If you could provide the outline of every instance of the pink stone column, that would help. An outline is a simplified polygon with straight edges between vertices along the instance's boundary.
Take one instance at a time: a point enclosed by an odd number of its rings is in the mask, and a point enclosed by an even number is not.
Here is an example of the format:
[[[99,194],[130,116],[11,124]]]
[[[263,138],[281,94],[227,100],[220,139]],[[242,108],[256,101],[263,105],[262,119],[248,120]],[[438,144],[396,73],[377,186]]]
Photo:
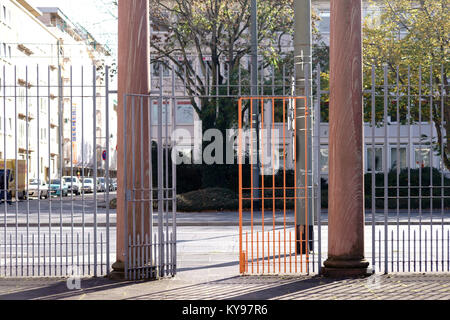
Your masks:
[[[118,135],[118,181],[117,204],[117,232],[116,236],[117,242],[117,258],[113,266],[113,277],[123,277],[125,250],[125,235],[130,234],[132,222],[128,217],[128,230],[125,230],[125,211],[131,212],[131,206],[124,210],[125,190],[132,187],[128,180],[128,186],[124,186],[124,170],[127,170],[127,177],[132,176],[131,156],[124,165],[124,151],[130,156],[132,152],[132,129],[135,133],[135,145],[138,149],[140,145],[140,123],[139,108],[135,106],[135,119],[131,119],[131,97],[127,102],[127,151],[124,145],[124,94],[149,94],[150,88],[150,54],[149,43],[150,39],[149,24],[149,0],[118,0],[118,7]],[[136,155],[136,164],[135,168],[136,178],[135,186],[148,188],[149,164],[149,151],[146,147],[142,152],[144,152],[144,163],[140,164],[140,157]],[[145,233],[148,229],[148,205],[146,205],[145,221],[136,220],[136,233],[141,234],[141,227],[145,226]],[[144,101],[143,132],[148,132],[148,101]],[[144,165],[144,181],[140,181],[140,167]],[[144,134],[143,145],[148,146],[148,135]],[[139,106],[141,101],[137,98],[134,105]],[[136,212],[141,212],[139,204],[136,204]]]
[[[362,15],[361,0],[331,0],[330,74],[329,157],[329,206],[328,229],[328,258],[324,263],[323,274],[331,276],[354,276],[363,275],[367,273],[368,262],[364,260],[364,211],[363,138],[362,71],[362,27],[361,23]]]

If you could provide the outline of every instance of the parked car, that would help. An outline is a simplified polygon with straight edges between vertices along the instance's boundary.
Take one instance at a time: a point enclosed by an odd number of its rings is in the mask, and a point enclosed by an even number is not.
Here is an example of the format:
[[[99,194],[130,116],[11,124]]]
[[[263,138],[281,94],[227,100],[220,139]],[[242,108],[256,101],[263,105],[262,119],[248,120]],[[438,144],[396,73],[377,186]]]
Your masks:
[[[116,191],[117,189],[117,179],[115,178],[111,178],[110,181],[110,191]]]
[[[82,187],[79,179],[76,177],[64,176],[66,177],[63,177],[64,182],[68,185],[68,188],[69,192],[73,192],[76,196],[77,195],[81,194],[81,187]],[[73,186],[73,191],[72,189]]]
[[[29,184],[28,187],[28,197],[36,197],[39,199],[45,198],[46,199],[49,197],[48,186],[44,181],[37,179],[32,179]]]
[[[85,193],[93,193],[94,191],[94,179],[92,178],[84,178],[82,185],[82,187]]]
[[[69,192],[68,185],[63,181],[65,180],[57,179],[52,179],[50,182],[50,190],[51,196],[60,196],[67,197]]]
[[[101,177],[97,178],[97,192],[106,192],[106,179],[104,177]]]

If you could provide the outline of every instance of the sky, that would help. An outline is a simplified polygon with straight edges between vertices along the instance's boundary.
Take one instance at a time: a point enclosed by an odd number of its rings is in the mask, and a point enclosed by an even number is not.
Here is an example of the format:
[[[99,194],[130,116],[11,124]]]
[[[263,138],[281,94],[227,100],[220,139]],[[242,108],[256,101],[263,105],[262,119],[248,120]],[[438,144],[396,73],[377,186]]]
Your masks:
[[[112,0],[28,0],[34,7],[59,7],[61,11],[73,21],[78,23],[84,27],[100,42],[108,45],[112,51],[113,55],[116,56],[117,38],[117,9],[111,4]]]

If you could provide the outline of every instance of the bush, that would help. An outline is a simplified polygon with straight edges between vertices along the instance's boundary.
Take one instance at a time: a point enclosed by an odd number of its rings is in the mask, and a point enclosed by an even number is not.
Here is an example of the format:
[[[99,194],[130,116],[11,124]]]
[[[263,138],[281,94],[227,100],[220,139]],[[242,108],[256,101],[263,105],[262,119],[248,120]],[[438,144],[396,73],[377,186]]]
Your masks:
[[[441,172],[437,169],[424,168],[422,169],[410,169],[409,174],[410,190],[408,196],[408,169],[404,169],[400,171],[397,188],[397,171],[393,170],[388,173],[388,209],[397,209],[397,200],[399,209],[408,209],[408,204],[410,209],[416,210],[420,208],[420,203],[422,209],[431,209],[431,203],[430,195],[433,194],[433,209],[440,210],[443,202],[444,206],[444,210],[450,208],[450,179],[444,177],[442,186],[442,177]],[[385,177],[383,173],[379,173],[375,175],[375,193],[376,197],[375,202],[376,209],[384,209],[384,181]],[[365,174],[365,206],[368,210],[372,208],[372,173]],[[328,208],[328,203],[324,200],[328,198],[328,185],[322,181],[322,208]],[[420,192],[422,196],[422,200],[420,201],[419,196]],[[430,176],[432,178],[432,185]],[[421,184],[419,183],[421,178]]]
[[[208,188],[177,195],[177,211],[188,212],[192,212],[214,210],[220,211],[227,210],[237,210],[239,206],[239,202],[238,195],[229,189],[219,188]]]

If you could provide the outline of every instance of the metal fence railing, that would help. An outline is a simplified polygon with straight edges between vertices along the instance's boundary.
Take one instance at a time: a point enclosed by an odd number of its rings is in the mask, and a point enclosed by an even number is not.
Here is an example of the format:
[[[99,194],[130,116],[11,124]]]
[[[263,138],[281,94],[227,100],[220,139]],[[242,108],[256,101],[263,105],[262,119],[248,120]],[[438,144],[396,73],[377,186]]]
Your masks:
[[[102,75],[95,67],[41,67],[3,66],[0,75],[0,202],[0,276],[14,277],[27,276],[51,276],[88,275],[99,276],[109,274],[110,256],[114,249],[110,240],[115,232],[110,226],[110,198],[116,189],[112,179],[116,170],[109,164],[112,158],[109,125],[112,109],[109,100],[109,69]]]
[[[448,86],[445,82],[445,66],[426,69],[419,68],[413,73],[410,66],[401,66],[394,68],[372,66],[370,84],[364,92],[365,142],[364,149],[366,211],[365,216],[365,240],[366,256],[371,263],[374,272],[415,272],[450,271],[449,253],[450,213],[450,170],[445,164],[443,155],[448,152],[447,140],[448,120]],[[316,81],[318,85],[315,102],[316,108],[316,119],[322,119],[315,122],[316,159],[315,166],[322,195],[326,195],[328,168],[328,121],[327,116],[329,91],[321,89],[321,77],[319,68]],[[327,223],[326,202],[321,199],[316,199],[318,206],[322,207],[323,213],[318,220],[319,226]],[[322,248],[326,250],[325,243]]]

